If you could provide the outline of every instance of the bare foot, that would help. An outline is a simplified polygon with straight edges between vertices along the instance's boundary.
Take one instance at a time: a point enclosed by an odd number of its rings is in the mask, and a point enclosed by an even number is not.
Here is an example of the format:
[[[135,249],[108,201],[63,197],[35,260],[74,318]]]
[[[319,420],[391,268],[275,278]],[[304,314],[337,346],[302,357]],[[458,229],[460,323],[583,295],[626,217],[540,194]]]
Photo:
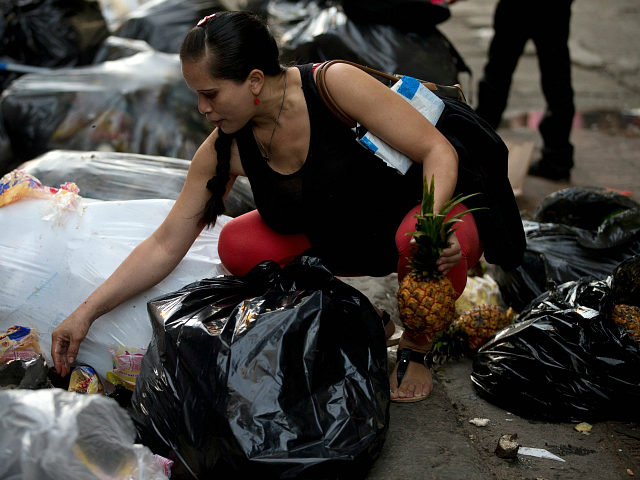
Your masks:
[[[398,389],[397,380],[397,374],[398,362],[390,375],[390,392],[392,400],[410,400],[416,397],[425,397],[429,395],[433,388],[433,382],[431,372],[425,365],[410,361],[408,364],[406,372],[402,379],[400,387]]]

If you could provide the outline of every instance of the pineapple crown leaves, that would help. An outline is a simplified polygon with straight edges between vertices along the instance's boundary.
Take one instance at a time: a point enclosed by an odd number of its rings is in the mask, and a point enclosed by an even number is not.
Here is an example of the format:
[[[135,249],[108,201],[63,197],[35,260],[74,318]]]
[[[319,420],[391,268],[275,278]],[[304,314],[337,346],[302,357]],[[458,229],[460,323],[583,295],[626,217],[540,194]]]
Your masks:
[[[462,358],[469,352],[468,341],[468,333],[462,329],[451,326],[450,327],[437,333],[434,339],[434,342],[430,352],[431,361],[435,364],[442,364],[448,360],[457,360]]]
[[[432,278],[441,275],[437,269],[436,262],[444,248],[449,247],[448,239],[456,223],[462,221],[461,217],[467,213],[482,209],[481,207],[461,211],[447,219],[449,212],[457,205],[478,194],[459,195],[448,200],[438,212],[434,212],[434,202],[435,196],[434,177],[432,177],[429,185],[425,178],[423,188],[423,196],[420,211],[415,217],[417,219],[415,231],[408,233],[416,240],[416,250],[413,256],[408,258],[411,268],[423,278]]]

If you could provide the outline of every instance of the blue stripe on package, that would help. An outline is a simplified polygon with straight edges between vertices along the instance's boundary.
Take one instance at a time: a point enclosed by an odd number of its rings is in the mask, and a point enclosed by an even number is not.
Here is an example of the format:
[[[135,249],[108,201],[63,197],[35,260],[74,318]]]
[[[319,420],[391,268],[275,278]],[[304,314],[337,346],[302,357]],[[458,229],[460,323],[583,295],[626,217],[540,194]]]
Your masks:
[[[403,96],[410,101],[412,100],[419,88],[420,82],[416,79],[412,77],[404,76],[400,81],[395,83],[401,83],[396,92]]]
[[[406,100],[434,125],[437,123],[444,109],[444,102],[426,87],[413,77],[404,76],[390,88],[394,91],[399,94]],[[404,175],[411,166],[413,162],[407,157],[394,149],[370,132],[367,132],[363,137],[358,140],[364,147],[373,152],[386,163],[391,167],[396,169]]]
[[[373,153],[375,153],[378,151],[378,147],[371,141],[367,138],[366,139],[366,135],[360,139],[359,142],[369,150]]]

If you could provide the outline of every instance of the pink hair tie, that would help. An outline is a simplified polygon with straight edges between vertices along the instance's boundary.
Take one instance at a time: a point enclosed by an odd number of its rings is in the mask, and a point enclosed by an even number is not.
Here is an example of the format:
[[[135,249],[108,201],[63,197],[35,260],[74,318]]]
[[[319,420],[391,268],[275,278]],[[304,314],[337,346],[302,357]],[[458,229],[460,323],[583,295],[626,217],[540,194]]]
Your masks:
[[[216,16],[216,12],[212,14],[208,15],[199,20],[196,26],[200,27],[201,26],[207,22],[209,20],[215,17]]]

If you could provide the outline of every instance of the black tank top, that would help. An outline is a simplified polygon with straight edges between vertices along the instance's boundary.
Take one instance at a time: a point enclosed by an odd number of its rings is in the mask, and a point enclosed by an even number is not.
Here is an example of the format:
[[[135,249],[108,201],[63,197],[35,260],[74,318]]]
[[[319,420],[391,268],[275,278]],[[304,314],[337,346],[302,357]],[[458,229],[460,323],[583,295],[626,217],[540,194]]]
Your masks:
[[[240,130],[236,136],[242,165],[251,185],[257,209],[266,223],[275,231],[286,234],[306,233],[312,245],[313,253],[321,257],[336,273],[357,273],[373,276],[381,276],[396,271],[398,256],[395,244],[395,233],[400,223],[409,210],[420,202],[422,194],[422,166],[415,163],[404,176],[355,142],[355,133],[335,117],[320,98],[314,81],[312,64],[298,66],[309,115],[311,136],[308,156],[303,166],[294,174],[284,175],[273,170],[260,153],[249,124]]]

